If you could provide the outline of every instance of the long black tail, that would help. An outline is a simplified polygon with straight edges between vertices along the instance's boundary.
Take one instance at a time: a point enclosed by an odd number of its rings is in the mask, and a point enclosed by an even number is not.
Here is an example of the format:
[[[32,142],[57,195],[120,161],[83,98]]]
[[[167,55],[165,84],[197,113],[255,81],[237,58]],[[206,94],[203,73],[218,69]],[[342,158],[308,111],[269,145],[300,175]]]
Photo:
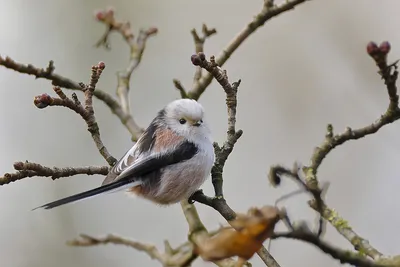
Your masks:
[[[46,209],[50,209],[63,205],[70,203],[87,198],[100,194],[112,191],[116,189],[122,189],[126,187],[127,185],[132,184],[132,187],[135,182],[132,181],[128,179],[122,179],[109,184],[104,185],[84,192],[80,193],[61,199],[46,204],[35,208],[31,210],[34,210],[42,208]]]

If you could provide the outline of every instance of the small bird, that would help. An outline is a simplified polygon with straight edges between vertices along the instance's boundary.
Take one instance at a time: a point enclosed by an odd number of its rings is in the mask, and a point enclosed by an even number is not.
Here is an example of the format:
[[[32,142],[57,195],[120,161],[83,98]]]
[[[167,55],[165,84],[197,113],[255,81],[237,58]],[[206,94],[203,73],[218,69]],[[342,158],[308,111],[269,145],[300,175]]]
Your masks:
[[[201,104],[194,100],[188,99],[180,99],[171,102],[160,111],[137,141],[111,169],[104,180],[101,186],[93,189],[46,204],[36,208],[49,209],[80,200],[95,196],[100,194],[125,190],[160,205],[168,205],[177,203],[184,199],[188,199],[206,180],[210,174],[215,158],[210,129],[204,119],[204,110]]]

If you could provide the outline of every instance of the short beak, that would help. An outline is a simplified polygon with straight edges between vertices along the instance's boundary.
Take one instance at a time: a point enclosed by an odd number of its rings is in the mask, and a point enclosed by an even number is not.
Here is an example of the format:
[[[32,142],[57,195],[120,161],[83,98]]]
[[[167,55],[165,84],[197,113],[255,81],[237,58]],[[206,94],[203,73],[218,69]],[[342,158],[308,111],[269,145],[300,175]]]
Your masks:
[[[197,126],[196,127],[200,126],[202,122],[200,121],[198,121],[194,123],[193,126]]]

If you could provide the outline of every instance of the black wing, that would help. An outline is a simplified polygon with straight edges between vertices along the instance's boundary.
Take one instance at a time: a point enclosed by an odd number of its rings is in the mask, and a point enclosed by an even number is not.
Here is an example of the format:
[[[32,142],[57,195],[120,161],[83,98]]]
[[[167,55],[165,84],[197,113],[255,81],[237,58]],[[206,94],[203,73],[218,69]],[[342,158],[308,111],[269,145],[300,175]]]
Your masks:
[[[111,169],[104,180],[103,179],[102,185],[105,185],[111,183],[116,180],[120,178],[119,176],[128,166],[130,161],[135,161],[138,156],[144,152],[150,151],[154,145],[156,137],[155,133],[157,129],[161,124],[165,115],[165,111],[161,110],[153,120],[148,127],[133,146],[131,149],[127,151],[121,159],[119,159]]]
[[[119,179],[111,183],[74,195],[43,205],[32,210],[42,208],[49,209],[73,202],[97,195],[99,194],[108,192],[119,188],[135,182],[134,178],[145,176],[153,172],[158,171],[162,168],[191,158],[199,151],[196,145],[187,141],[179,145],[175,150],[166,153],[154,154],[139,160],[122,172]]]

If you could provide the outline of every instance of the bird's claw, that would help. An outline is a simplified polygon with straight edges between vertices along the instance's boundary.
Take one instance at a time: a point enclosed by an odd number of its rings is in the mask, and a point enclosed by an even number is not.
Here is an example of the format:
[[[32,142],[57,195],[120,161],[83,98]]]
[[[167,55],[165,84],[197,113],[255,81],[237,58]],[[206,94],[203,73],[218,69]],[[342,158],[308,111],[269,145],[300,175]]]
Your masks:
[[[188,198],[188,203],[190,204],[194,204],[195,202],[194,197],[195,199],[196,195],[201,194],[203,194],[203,190],[201,189],[200,189],[196,191]]]

